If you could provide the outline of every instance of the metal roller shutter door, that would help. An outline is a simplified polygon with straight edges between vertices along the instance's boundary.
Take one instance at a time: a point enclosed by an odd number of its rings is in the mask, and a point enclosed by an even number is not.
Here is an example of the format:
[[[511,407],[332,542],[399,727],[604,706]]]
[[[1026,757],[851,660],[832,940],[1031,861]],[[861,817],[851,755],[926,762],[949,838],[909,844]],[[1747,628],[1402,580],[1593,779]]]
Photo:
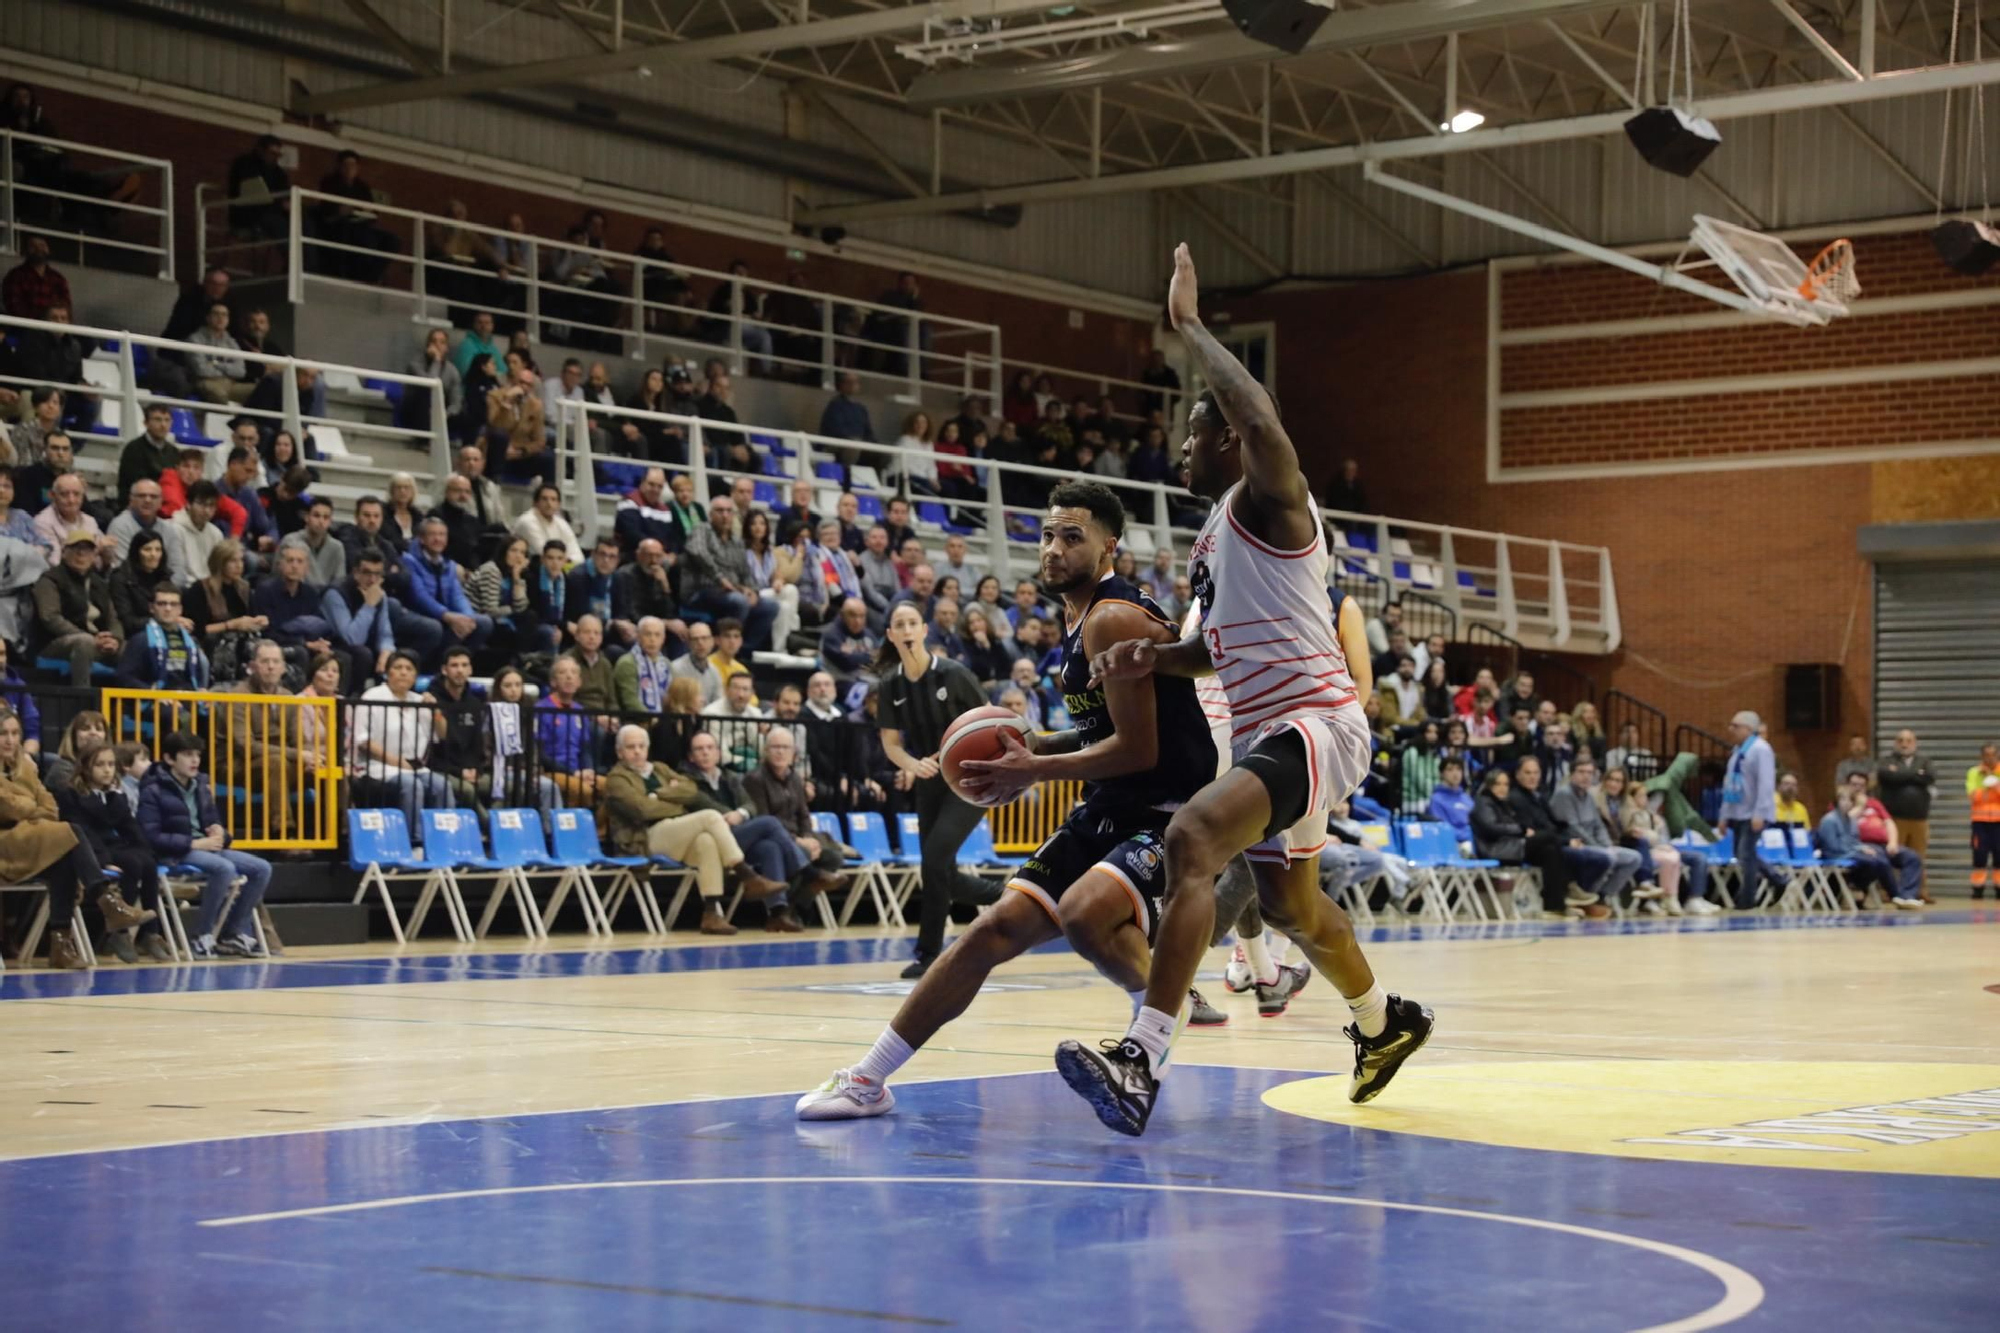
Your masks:
[[[1916,732],[1921,750],[1932,760],[1938,779],[1932,808],[1927,877],[1933,892],[1962,894],[1969,880],[1969,805],[1962,781],[1984,743],[2000,743],[2000,561],[1984,560],[1877,563],[1875,584],[1874,737],[1878,754],[1891,748],[1895,734],[1905,726]]]

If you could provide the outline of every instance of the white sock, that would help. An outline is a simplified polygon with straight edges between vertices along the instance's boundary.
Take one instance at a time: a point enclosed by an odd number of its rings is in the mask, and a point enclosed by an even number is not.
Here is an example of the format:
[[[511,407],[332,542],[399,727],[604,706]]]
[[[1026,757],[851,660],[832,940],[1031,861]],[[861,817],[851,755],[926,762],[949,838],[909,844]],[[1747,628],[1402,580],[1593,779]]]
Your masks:
[[[1388,996],[1377,980],[1362,996],[1347,998],[1346,1002],[1362,1035],[1368,1037],[1378,1036],[1385,1030]]]
[[[1295,943],[1287,936],[1274,928],[1267,931],[1267,945],[1277,966],[1282,967],[1290,965]]]
[[[1135,1018],[1143,1006],[1146,993],[1144,988],[1127,992],[1132,1005],[1133,1014]]]
[[[1168,1053],[1177,1023],[1175,1015],[1164,1013],[1154,1008],[1141,1006],[1135,1015],[1126,1036],[1147,1052],[1155,1078],[1163,1076]]]
[[[880,1086],[915,1054],[913,1048],[890,1027],[886,1027],[867,1055],[852,1068],[852,1072]]]
[[[1245,936],[1242,942],[1245,957],[1256,983],[1262,985],[1273,985],[1278,979],[1278,965],[1273,959],[1263,935]]]

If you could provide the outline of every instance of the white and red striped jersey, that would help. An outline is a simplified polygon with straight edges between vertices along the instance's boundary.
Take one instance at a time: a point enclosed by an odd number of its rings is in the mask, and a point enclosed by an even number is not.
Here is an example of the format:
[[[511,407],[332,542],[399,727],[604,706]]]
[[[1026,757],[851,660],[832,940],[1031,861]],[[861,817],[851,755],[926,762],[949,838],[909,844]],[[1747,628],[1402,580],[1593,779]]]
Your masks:
[[[1231,506],[1240,482],[1218,501],[1199,535],[1190,555],[1190,582],[1202,608],[1201,630],[1232,718],[1231,740],[1239,744],[1273,719],[1330,714],[1344,708],[1358,708],[1356,689],[1332,622],[1328,589],[1329,559],[1324,542],[1317,535],[1309,545],[1294,551],[1279,550],[1252,535],[1233,514]],[[1317,515],[1317,504],[1308,496],[1309,511]]]
[[[1232,718],[1225,692],[1217,676],[1209,675],[1195,678],[1196,697],[1210,728],[1218,754],[1217,777],[1231,767],[1231,744]],[[1197,597],[1191,604],[1182,622],[1182,638],[1196,633],[1200,626],[1204,603]]]

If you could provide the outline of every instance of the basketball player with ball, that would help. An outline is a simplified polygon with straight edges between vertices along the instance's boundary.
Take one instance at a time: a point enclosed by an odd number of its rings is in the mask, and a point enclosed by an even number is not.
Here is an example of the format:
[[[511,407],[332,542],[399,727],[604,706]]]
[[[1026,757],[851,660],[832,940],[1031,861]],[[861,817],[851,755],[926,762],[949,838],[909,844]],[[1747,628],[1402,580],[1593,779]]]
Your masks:
[[[942,774],[966,800],[982,805],[1004,805],[1038,782],[1068,779],[1084,782],[1084,797],[1053,836],[1013,874],[999,903],[975,921],[929,968],[866,1056],[799,1100],[796,1114],[807,1121],[882,1115],[895,1105],[886,1081],[943,1026],[965,1010],[995,967],[1061,935],[1137,1004],[1148,993],[1149,943],[1166,883],[1163,836],[1176,807],[1194,795],[1217,769],[1214,744],[1190,678],[1128,674],[1098,686],[1091,681],[1091,660],[1116,645],[1140,639],[1164,648],[1178,641],[1179,629],[1139,587],[1111,573],[1125,514],[1115,494],[1097,483],[1071,482],[1055,487],[1043,522],[1040,571],[1044,588],[1062,599],[1065,616],[1061,681],[1073,729],[1033,735],[1005,710],[976,708],[952,723],[939,748]],[[1176,1021],[1183,1022],[1200,1001],[1184,983]]]
[[[1328,615],[1328,559],[1322,521],[1275,405],[1260,383],[1202,326],[1195,268],[1185,243],[1175,250],[1167,310],[1208,386],[1190,409],[1183,458],[1187,487],[1214,504],[1189,556],[1190,582],[1203,611],[1200,632],[1168,645],[1156,634],[1135,635],[1095,657],[1092,683],[1218,677],[1231,714],[1232,767],[1177,810],[1166,830],[1167,894],[1145,997],[1124,1039],[1058,1045],[1056,1068],[1109,1128],[1134,1136],[1144,1133],[1178,1027],[1175,1015],[1213,934],[1216,879],[1239,852],[1251,862],[1262,914],[1291,938],[1345,998],[1355,1022],[1344,1031],[1356,1048],[1349,1100],[1369,1102],[1428,1038],[1434,1022],[1428,1009],[1384,992],[1362,954],[1345,913],[1319,890],[1318,867],[1330,807],[1350,796],[1368,772],[1372,740],[1344,650]]]

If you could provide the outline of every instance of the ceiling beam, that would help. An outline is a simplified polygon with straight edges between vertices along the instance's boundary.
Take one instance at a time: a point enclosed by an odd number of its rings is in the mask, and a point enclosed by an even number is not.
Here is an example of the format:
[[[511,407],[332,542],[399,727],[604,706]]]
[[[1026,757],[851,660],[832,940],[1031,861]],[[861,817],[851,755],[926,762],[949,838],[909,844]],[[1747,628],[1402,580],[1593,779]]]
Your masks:
[[[1174,202],[1211,228],[1228,245],[1234,249],[1269,278],[1276,279],[1283,277],[1285,272],[1283,267],[1191,192],[1177,189],[1173,194]]]
[[[1275,55],[1273,48],[1231,31],[1177,41],[1134,45],[1061,59],[1010,65],[991,65],[928,73],[913,81],[908,95],[916,106],[954,105],[998,95],[1016,96],[1059,88],[1075,88],[1270,61]],[[1306,55],[1438,38],[1448,34],[1616,7],[1622,0],[1409,0],[1405,3],[1362,9],[1341,9],[1329,15],[1303,50]]]
[[[1057,180],[990,188],[909,201],[848,205],[812,210],[802,220],[818,225],[988,208],[1003,204],[1105,195],[1223,181],[1243,181],[1354,165],[1367,161],[1405,160],[1620,134],[1628,113],[1623,108],[1615,112],[1481,129],[1458,135],[1436,135],[1308,150],[1118,174],[1085,181]],[[1883,74],[1860,82],[1844,80],[1778,87],[1702,98],[1701,113],[1710,120],[1720,121],[2000,84],[2000,59]]]
[[[364,85],[298,98],[291,109],[301,114],[319,114],[428,99],[508,91],[579,79],[592,79],[644,66],[655,67],[768,55],[773,52],[853,42],[921,26],[928,19],[996,17],[1046,8],[1048,0],[938,0],[928,4],[894,8],[690,40],[628,45],[615,52],[598,51],[471,72]]]
[[[439,76],[442,72],[440,66],[429,56],[408,40],[365,0],[345,0],[345,4],[379,41],[420,75]]]

